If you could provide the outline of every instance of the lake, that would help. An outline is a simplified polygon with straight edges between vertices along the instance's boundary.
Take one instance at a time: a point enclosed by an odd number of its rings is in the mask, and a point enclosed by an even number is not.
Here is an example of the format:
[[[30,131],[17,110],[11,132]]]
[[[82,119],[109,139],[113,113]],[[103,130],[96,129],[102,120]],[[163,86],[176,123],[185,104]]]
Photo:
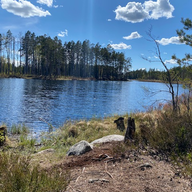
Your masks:
[[[34,132],[38,133],[48,130],[48,123],[52,124],[54,127],[58,127],[68,120],[72,120],[89,119],[93,117],[103,118],[104,117],[116,114],[122,115],[131,112],[144,111],[152,104],[156,101],[165,102],[171,99],[171,96],[166,85],[162,83],[133,81],[122,82],[116,81],[86,81],[70,80],[60,81],[25,79],[9,78],[2,78],[0,81],[0,110],[1,108],[0,119],[0,123],[6,123],[8,127],[14,124],[19,124],[24,123]],[[179,93],[180,94],[184,92],[181,86]]]

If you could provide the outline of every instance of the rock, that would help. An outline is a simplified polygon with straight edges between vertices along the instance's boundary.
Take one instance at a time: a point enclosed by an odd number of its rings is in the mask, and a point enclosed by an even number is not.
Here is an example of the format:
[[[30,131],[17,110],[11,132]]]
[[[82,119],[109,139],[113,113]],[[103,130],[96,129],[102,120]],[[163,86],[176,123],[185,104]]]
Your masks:
[[[115,141],[124,141],[124,136],[120,135],[109,135],[104,137],[103,137],[99,139],[95,140],[92,142],[91,143],[92,145],[97,144],[110,142]]]
[[[139,166],[140,169],[141,167],[141,170],[145,170],[147,168],[152,168],[152,165],[148,163],[146,163],[144,164]]]
[[[81,155],[92,150],[92,147],[87,141],[83,140],[79,142],[72,146],[67,153],[68,156],[75,155]]]
[[[89,179],[88,181],[89,183],[93,183],[98,181],[104,183],[109,183],[109,180],[103,179]]]

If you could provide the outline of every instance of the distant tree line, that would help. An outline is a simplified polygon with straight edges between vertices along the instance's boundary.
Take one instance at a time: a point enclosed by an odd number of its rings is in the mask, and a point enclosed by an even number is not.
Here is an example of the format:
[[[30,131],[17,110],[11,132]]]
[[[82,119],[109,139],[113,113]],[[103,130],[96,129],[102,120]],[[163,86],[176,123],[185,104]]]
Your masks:
[[[128,72],[126,76],[129,79],[149,80],[156,80],[167,81],[167,76],[166,71],[161,71],[156,69],[152,69],[150,68],[149,70],[143,69],[139,69],[131,71]],[[177,80],[179,79],[179,81],[185,81],[183,80],[188,79],[192,80],[192,65],[187,65],[189,66],[180,66],[174,67],[170,69],[170,72],[173,78],[173,81],[176,80],[175,78],[174,80],[174,76],[177,77]]]
[[[61,40],[56,37],[53,39],[47,35],[37,36],[33,32],[28,31],[23,35],[13,36],[12,32],[9,29],[6,34],[0,34],[0,74],[9,75],[7,76],[16,75],[34,75],[46,77],[50,78],[54,78],[60,76],[70,76],[82,78],[92,78],[97,79],[116,80],[120,80],[128,78],[124,75],[128,72],[131,65],[131,57],[125,58],[125,54],[121,52],[117,52],[109,45],[106,47],[102,47],[99,43],[95,44],[91,44],[89,40],[86,40],[82,42],[79,41],[75,42],[74,41],[66,42],[63,44]]]

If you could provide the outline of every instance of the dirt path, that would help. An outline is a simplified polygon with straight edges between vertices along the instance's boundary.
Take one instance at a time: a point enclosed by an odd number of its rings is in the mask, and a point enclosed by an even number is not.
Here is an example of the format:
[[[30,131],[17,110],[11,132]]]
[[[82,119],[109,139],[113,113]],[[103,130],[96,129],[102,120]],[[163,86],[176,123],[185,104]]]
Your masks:
[[[67,189],[67,192],[120,192],[118,191],[136,192],[192,192],[192,182],[188,179],[186,179],[180,176],[179,175],[170,163],[163,161],[155,160],[152,156],[139,154],[134,151],[130,151],[122,155],[121,153],[114,155],[114,150],[110,150],[118,143],[109,143],[96,148],[92,151],[85,154],[81,156],[75,157],[67,157],[61,164],[57,165],[64,169],[70,168],[71,172],[71,180],[70,184]]]

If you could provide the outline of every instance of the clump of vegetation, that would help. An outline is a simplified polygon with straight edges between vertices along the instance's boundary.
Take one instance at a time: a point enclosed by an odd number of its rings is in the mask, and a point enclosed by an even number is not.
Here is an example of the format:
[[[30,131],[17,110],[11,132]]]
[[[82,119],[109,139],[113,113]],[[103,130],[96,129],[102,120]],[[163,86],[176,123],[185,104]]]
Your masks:
[[[35,138],[28,138],[27,135],[22,134],[20,137],[19,142],[19,147],[20,145],[23,149],[23,147],[33,148],[35,146],[36,140]]]
[[[170,113],[166,112],[162,112],[160,113],[159,114],[159,118],[154,121],[150,116],[149,116],[147,121],[143,121],[141,120],[139,127],[140,134],[142,141],[143,142],[148,145],[157,149],[165,153],[185,153],[191,150],[192,145],[192,141],[191,139],[192,133],[191,126],[192,118],[187,116],[184,114],[174,115]]]
[[[10,128],[9,132],[14,135],[27,134],[29,133],[29,129],[26,125],[25,127],[25,124],[21,124],[17,125],[13,124]]]
[[[34,192],[45,191],[56,192],[65,191],[66,188],[70,180],[70,175],[68,174],[70,173],[65,170],[61,170],[58,168],[53,168],[50,170],[44,170],[42,169],[38,166],[34,166],[30,165],[30,157],[23,156],[12,154],[14,153],[8,154],[2,153],[4,154],[0,154],[0,184],[1,192],[19,192],[17,191],[24,192]]]

